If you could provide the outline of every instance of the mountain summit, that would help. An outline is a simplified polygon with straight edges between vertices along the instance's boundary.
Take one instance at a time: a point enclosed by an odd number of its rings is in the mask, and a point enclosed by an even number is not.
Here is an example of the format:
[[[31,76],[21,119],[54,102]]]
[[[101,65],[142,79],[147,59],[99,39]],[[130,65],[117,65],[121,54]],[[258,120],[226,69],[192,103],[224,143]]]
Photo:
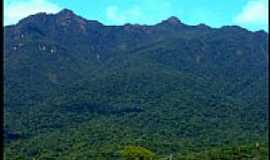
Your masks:
[[[58,15],[75,15],[73,11],[65,8],[66,9],[63,9],[56,14]]]
[[[181,24],[181,22],[176,16],[172,16],[170,17],[166,20],[163,21],[163,22],[171,24]]]
[[[34,15],[29,16],[19,21],[19,25],[21,23],[26,24],[24,23],[28,23],[28,21],[34,21],[39,19],[42,24],[42,19],[49,19],[56,18],[68,21],[70,21],[70,19],[74,19],[76,21],[86,21],[90,24],[92,24],[102,26],[106,26],[101,23],[95,20],[88,20],[78,15],[71,10],[66,8],[64,9],[55,14],[48,14],[44,12],[38,13]],[[189,25],[182,23],[182,22],[179,18],[175,16],[171,16],[166,19],[161,21],[162,22],[155,24],[158,25],[163,25],[169,27],[169,26],[174,27],[185,27],[189,26]],[[223,28],[233,29],[237,27],[237,28],[241,30],[242,28],[239,26],[222,26],[221,29]],[[198,27],[201,28],[208,28],[210,27],[204,24],[199,24]],[[143,25],[136,24],[137,28],[139,26],[146,27]],[[149,26],[151,25],[146,25]],[[63,23],[65,23],[64,21]],[[128,22],[127,24],[129,24]]]

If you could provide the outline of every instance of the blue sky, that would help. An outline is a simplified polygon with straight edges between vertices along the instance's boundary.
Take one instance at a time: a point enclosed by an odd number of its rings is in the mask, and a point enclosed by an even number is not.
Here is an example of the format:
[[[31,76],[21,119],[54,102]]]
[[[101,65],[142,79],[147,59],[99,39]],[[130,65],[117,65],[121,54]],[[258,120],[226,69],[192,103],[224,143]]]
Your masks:
[[[17,23],[20,19],[32,14],[39,12],[56,13],[65,8],[71,9],[77,14],[88,19],[97,20],[106,25],[119,25],[127,23],[151,24],[155,24],[171,16],[177,16],[184,24],[195,25],[200,23],[204,23],[213,27],[220,27],[224,25],[239,25],[250,30],[254,31],[263,29],[268,31],[268,0],[190,0],[4,0],[4,23],[5,25]]]

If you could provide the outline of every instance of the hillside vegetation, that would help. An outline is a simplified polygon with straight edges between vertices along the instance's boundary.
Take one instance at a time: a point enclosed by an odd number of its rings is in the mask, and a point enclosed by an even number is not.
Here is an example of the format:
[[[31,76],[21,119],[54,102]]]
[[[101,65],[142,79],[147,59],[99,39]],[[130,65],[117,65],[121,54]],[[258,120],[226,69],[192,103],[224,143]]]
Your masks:
[[[61,159],[65,160],[76,159],[144,159],[215,160],[252,159],[265,160],[268,156],[268,141],[267,137],[268,131],[268,59],[268,33],[262,31],[252,32],[237,26],[226,26],[219,28],[214,28],[204,25],[191,26],[184,24],[174,16],[153,26],[128,24],[121,26],[106,26],[96,21],[87,20],[74,14],[71,10],[65,9],[56,14],[39,13],[25,18],[15,25],[4,27],[5,44],[4,55],[4,131],[5,142],[4,152],[6,160],[38,160]]]

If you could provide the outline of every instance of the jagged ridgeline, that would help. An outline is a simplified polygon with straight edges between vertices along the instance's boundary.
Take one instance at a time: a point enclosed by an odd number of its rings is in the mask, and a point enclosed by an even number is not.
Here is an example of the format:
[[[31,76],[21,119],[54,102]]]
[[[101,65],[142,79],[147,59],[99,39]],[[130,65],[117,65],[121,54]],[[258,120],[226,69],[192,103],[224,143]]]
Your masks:
[[[34,159],[125,159],[143,157],[147,159],[240,159],[256,158],[261,159],[267,159],[268,107],[268,87],[267,82],[268,74],[268,33],[262,31],[252,32],[237,26],[226,26],[219,28],[212,28],[203,24],[193,26],[184,24],[177,17],[171,17],[155,25],[148,25],[128,24],[120,26],[107,26],[92,20],[88,20],[76,15],[72,11],[65,9],[56,14],[39,13],[25,18],[15,25],[4,26],[4,116],[5,160],[23,159],[27,160]]]

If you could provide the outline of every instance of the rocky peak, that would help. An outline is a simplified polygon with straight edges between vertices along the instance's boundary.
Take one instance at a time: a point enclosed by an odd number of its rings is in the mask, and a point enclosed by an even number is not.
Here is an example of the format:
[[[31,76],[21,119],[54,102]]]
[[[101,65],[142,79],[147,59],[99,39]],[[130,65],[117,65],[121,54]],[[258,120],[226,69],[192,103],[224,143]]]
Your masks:
[[[174,16],[172,16],[167,19],[161,22],[161,23],[166,24],[177,25],[182,24],[180,20],[176,17]]]
[[[79,29],[79,31],[83,31],[84,32],[86,31],[87,21],[87,20],[77,15],[72,11],[68,9],[64,9],[62,10],[56,14],[56,20],[57,24],[59,24],[63,27],[67,29],[67,27],[73,30],[74,28]]]
[[[177,18],[178,17],[172,16],[168,18],[167,21],[168,22],[173,24],[177,24],[182,22]]]
[[[170,17],[165,20],[164,20],[156,25],[166,27],[178,29],[184,27],[185,27],[185,23],[184,25],[177,17],[173,16]]]
[[[72,11],[68,9],[64,9],[57,13],[58,16],[66,16],[64,17],[76,16],[73,11]]]

